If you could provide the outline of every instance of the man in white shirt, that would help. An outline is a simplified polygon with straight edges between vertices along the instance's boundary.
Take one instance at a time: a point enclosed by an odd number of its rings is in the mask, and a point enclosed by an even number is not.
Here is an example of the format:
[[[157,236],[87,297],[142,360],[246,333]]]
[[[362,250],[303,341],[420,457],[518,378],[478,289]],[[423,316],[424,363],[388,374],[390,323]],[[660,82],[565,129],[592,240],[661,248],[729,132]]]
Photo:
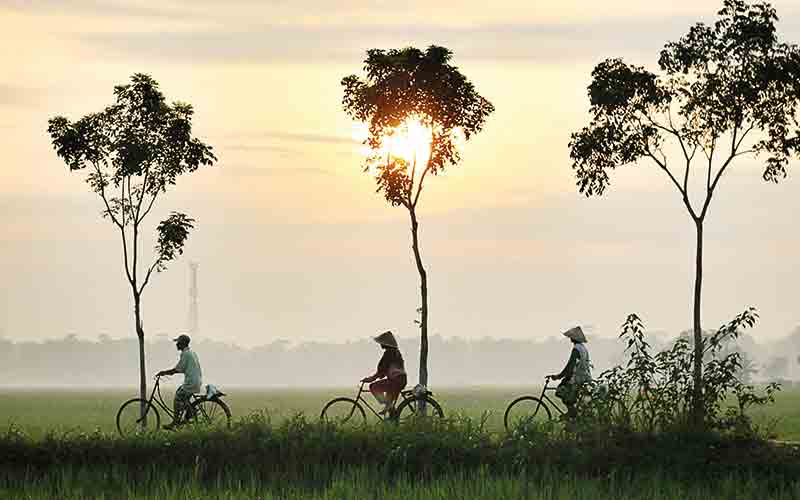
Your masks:
[[[202,381],[202,372],[198,358],[195,352],[189,348],[190,336],[183,334],[172,340],[176,342],[176,348],[181,352],[179,361],[175,367],[171,369],[158,372],[156,376],[172,375],[178,373],[184,374],[184,379],[183,383],[176,391],[174,402],[174,417],[173,422],[163,427],[171,431],[180,422],[184,412],[186,411],[191,395],[201,391]]]

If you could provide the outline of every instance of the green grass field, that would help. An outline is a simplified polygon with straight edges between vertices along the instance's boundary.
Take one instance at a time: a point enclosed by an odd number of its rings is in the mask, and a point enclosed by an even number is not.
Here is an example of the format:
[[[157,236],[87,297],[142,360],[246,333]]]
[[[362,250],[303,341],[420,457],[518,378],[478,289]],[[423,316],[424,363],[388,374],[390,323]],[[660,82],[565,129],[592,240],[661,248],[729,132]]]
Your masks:
[[[114,432],[114,420],[120,404],[136,395],[134,390],[15,390],[1,391],[0,424],[6,427],[12,423],[34,435],[44,435],[48,430],[66,431],[75,430],[90,431],[96,429]],[[328,389],[247,389],[225,388],[228,394],[225,398],[232,410],[234,418],[245,416],[256,411],[266,411],[274,421],[302,412],[310,417],[318,416],[324,404],[336,396],[354,396],[356,388]],[[486,424],[490,430],[501,431],[503,413],[508,403],[520,394],[539,394],[540,389],[533,387],[499,388],[477,388],[439,389],[434,394],[448,417],[458,413],[479,420],[483,415],[487,416]],[[774,405],[754,410],[753,415],[757,422],[774,428],[775,438],[800,442],[800,388],[784,389],[778,394]],[[173,389],[167,388],[162,392],[170,405],[172,400]],[[374,418],[368,411],[368,419]],[[372,403],[371,395],[366,398]]]
[[[800,482],[769,477],[773,470],[745,451],[741,471],[738,452],[711,480],[694,472],[699,468],[680,461],[697,459],[690,453],[662,460],[660,451],[650,451],[657,465],[622,458],[619,467],[603,460],[602,449],[598,465],[608,469],[601,473],[591,472],[594,462],[583,457],[544,450],[534,443],[529,451],[534,456],[551,453],[554,458],[512,473],[504,467],[486,470],[483,459],[470,463],[470,431],[457,428],[450,434],[399,434],[400,451],[406,446],[430,448],[446,455],[433,460],[446,470],[422,479],[404,465],[395,475],[384,460],[393,453],[375,462],[361,461],[359,447],[369,454],[371,433],[389,431],[389,443],[394,429],[380,426],[338,438],[315,437],[313,428],[293,436],[289,430],[259,431],[269,452],[255,460],[237,452],[213,451],[215,438],[162,432],[150,440],[121,441],[115,437],[114,417],[120,404],[135,395],[133,390],[3,390],[0,406],[0,425],[21,429],[40,449],[29,457],[44,456],[58,449],[71,458],[42,465],[14,465],[14,457],[6,457],[0,472],[0,499],[29,500],[156,500],[209,500],[213,499],[272,500],[323,500],[369,498],[394,499],[585,499],[677,500],[682,499],[800,499]],[[275,429],[298,414],[306,414],[308,422],[315,422],[324,403],[337,396],[353,396],[356,389],[261,390],[226,388],[234,419],[258,413],[267,414]],[[484,420],[492,442],[502,439],[502,415],[507,404],[517,396],[540,392],[533,387],[511,388],[458,388],[434,392],[449,417],[459,413],[477,422]],[[774,405],[754,411],[756,421],[772,427],[778,440],[800,441],[800,388],[781,391]],[[196,438],[185,443],[192,456],[172,465],[168,451],[187,438]],[[221,465],[203,467],[203,452],[228,454]],[[231,445],[249,449],[247,433],[237,438],[234,430]],[[281,465],[274,460],[287,460],[295,475],[281,475]],[[96,453],[113,453],[106,459],[82,459]],[[26,450],[30,446],[17,447],[6,438],[6,450]],[[787,460],[799,464],[799,451]],[[350,459],[331,457],[340,450]],[[96,440],[90,432],[96,430],[104,431]],[[163,392],[171,403],[172,389]],[[52,441],[39,441],[52,432]],[[689,473],[676,472],[676,463]]]

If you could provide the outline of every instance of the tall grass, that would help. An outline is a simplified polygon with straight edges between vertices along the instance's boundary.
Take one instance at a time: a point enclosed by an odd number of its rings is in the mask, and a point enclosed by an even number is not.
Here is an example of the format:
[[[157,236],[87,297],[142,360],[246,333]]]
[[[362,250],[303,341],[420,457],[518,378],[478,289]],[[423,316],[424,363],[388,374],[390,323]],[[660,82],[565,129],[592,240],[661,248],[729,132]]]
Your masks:
[[[508,434],[489,433],[479,422],[465,418],[400,425],[381,425],[358,428],[342,428],[298,415],[274,425],[264,416],[255,415],[236,424],[232,430],[212,429],[200,432],[160,433],[124,438],[108,433],[52,433],[36,439],[13,427],[0,437],[0,488],[16,488],[35,476],[59,478],[65,469],[74,474],[96,474],[112,482],[119,476],[121,484],[156,482],[165,477],[191,473],[194,482],[211,485],[219,481],[252,481],[318,486],[327,484],[341,472],[365,467],[386,480],[398,475],[429,479],[481,470],[497,474],[533,474],[555,468],[587,478],[601,478],[611,475],[661,474],[666,469],[675,480],[703,482],[733,476],[747,477],[758,474],[762,486],[776,485],[800,476],[800,454],[788,448],[778,448],[761,441],[736,441],[715,434],[686,436],[674,434],[650,436],[589,433],[569,436],[556,427],[531,425]]]
[[[416,500],[457,499],[480,500],[515,499],[546,500],[624,500],[628,499],[669,500],[795,499],[800,497],[800,486],[797,481],[778,484],[766,489],[759,477],[730,475],[713,482],[688,482],[675,479],[664,473],[646,474],[612,474],[597,478],[586,478],[576,472],[553,468],[538,469],[535,473],[515,474],[495,474],[483,469],[471,473],[453,472],[427,480],[403,473],[388,476],[374,468],[357,468],[338,473],[324,484],[312,486],[295,483],[267,483],[254,476],[244,479],[221,478],[211,483],[198,482],[191,471],[152,471],[146,476],[130,477],[127,470],[112,469],[101,473],[87,469],[64,468],[52,476],[30,476],[26,485],[20,488],[0,488],[0,497],[22,500],[208,500],[212,499],[227,500],[336,500],[351,499]]]

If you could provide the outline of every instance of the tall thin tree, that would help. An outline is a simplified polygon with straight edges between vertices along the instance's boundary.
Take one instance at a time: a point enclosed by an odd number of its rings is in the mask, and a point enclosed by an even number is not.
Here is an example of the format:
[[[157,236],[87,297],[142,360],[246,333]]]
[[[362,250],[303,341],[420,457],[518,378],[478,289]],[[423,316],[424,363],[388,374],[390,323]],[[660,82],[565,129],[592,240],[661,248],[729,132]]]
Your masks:
[[[62,115],[50,119],[48,129],[54,149],[72,171],[86,171],[86,180],[91,189],[103,202],[102,215],[113,223],[121,236],[124,270],[133,298],[135,330],[139,343],[140,397],[146,400],[147,384],[141,299],[153,273],[164,271],[169,263],[183,253],[183,247],[195,220],[182,213],[174,212],[155,227],[157,238],[153,260],[144,266],[140,248],[143,223],[162,194],[175,184],[179,176],[192,172],[201,166],[213,164],[216,160],[211,147],[191,135],[193,108],[189,104],[176,102],[169,106],[154,79],[144,74],[134,74],[129,84],[116,86],[114,90],[116,102],[97,113],[89,114],[73,123]]]
[[[693,319],[694,349],[692,410],[694,424],[702,424],[703,417],[701,296],[703,275],[703,242],[704,224],[720,180],[739,157],[750,156],[764,157],[763,180],[776,182],[785,177],[789,159],[800,155],[800,132],[798,120],[800,101],[800,51],[797,46],[780,42],[776,33],[777,12],[767,3],[749,4],[742,0],[725,0],[715,25],[695,24],[681,40],[666,44],[659,57],[660,75],[624,62],[620,59],[608,59],[595,67],[588,91],[591,104],[591,123],[571,137],[571,156],[579,190],[588,196],[602,194],[609,183],[609,171],[619,166],[646,160],[663,172],[678,194],[694,225],[696,237]],[[665,146],[673,145],[678,157],[673,168]],[[692,192],[697,183],[701,183],[700,194]]]
[[[377,189],[392,206],[402,206],[409,212],[413,254],[420,281],[420,353],[419,384],[428,384],[428,276],[421,257],[417,209],[426,178],[443,172],[447,166],[457,165],[460,160],[459,141],[469,139],[483,128],[486,119],[494,110],[493,105],[477,93],[472,83],[450,62],[453,52],[443,47],[431,46],[424,51],[414,48],[383,50],[373,49],[368,51],[364,67],[366,78],[350,75],[341,80],[344,87],[343,108],[350,117],[368,125],[368,135],[364,142],[370,148],[365,170],[376,175]]]

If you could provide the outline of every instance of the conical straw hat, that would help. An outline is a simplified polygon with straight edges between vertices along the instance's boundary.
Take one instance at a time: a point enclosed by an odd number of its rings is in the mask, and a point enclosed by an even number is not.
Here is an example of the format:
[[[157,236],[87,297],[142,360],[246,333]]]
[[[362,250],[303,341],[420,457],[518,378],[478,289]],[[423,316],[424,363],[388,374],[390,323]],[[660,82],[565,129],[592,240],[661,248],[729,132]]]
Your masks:
[[[577,326],[570,329],[563,333],[563,335],[572,340],[576,342],[583,343],[588,342],[580,326]]]
[[[394,336],[391,331],[386,331],[373,339],[380,345],[394,348],[398,348],[398,344]]]

